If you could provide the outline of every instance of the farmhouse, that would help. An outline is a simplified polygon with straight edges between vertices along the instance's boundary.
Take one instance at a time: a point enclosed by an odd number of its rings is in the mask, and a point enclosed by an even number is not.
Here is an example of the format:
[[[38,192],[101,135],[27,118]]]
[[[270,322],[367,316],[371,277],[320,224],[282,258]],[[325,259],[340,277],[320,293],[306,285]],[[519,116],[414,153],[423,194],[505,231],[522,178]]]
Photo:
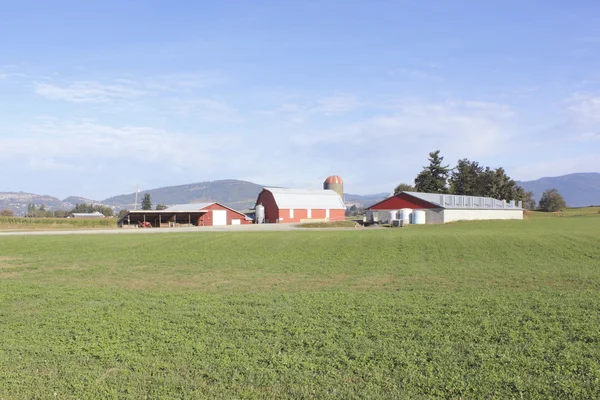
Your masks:
[[[251,219],[247,218],[245,214],[215,202],[208,203],[188,204],[173,205],[163,210],[136,210],[128,212],[118,220],[118,227],[140,226],[163,227],[190,226],[205,226],[238,225],[252,223]]]
[[[442,194],[411,192],[402,192],[367,208],[367,219],[371,221],[388,222],[395,211],[406,209],[408,214],[413,210],[423,210],[425,214],[425,222],[431,224],[440,224],[462,220],[492,220],[523,219],[523,213],[522,202],[500,200],[486,197],[482,197]]]
[[[345,206],[343,200],[337,192],[331,189],[323,190],[290,189],[278,188],[263,188],[258,197],[256,203],[256,217],[258,223],[281,223],[315,221],[339,221],[345,219]]]

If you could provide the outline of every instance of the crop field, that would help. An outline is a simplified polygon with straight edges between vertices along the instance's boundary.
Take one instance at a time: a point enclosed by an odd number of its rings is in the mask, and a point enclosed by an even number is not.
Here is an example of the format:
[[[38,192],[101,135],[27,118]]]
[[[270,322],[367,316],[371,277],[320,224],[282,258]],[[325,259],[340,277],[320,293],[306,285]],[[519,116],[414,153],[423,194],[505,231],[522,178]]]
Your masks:
[[[600,398],[600,215],[596,211],[552,217],[532,215],[523,221],[470,222],[436,226],[410,226],[405,228],[274,232],[179,233],[155,235],[85,235],[0,237],[0,399],[158,398],[411,398],[486,398],[497,399]]]
[[[20,230],[40,230],[69,229],[78,229],[82,228],[86,229],[97,228],[116,228],[116,218],[88,219],[60,218],[36,218],[14,217],[0,217],[0,231],[5,230],[9,231]]]

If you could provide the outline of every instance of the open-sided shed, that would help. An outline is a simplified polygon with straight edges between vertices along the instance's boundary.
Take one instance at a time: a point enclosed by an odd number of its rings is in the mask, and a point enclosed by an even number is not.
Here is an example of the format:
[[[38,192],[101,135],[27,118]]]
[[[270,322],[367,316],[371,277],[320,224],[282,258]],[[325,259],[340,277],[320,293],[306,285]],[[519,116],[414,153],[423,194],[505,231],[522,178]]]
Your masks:
[[[118,227],[139,226],[164,227],[189,226],[206,226],[229,225],[239,225],[253,222],[247,218],[245,214],[215,202],[210,203],[184,204],[170,206],[163,210],[136,210],[130,211],[118,220]]]

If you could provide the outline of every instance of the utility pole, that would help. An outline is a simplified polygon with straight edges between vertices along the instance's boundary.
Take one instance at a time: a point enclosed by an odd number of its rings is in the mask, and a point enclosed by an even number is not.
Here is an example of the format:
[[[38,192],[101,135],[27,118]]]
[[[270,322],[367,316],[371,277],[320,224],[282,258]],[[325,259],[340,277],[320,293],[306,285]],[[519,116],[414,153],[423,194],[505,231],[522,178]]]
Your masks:
[[[134,206],[134,210],[137,210],[138,197],[139,191],[139,184],[136,188],[135,197]]]

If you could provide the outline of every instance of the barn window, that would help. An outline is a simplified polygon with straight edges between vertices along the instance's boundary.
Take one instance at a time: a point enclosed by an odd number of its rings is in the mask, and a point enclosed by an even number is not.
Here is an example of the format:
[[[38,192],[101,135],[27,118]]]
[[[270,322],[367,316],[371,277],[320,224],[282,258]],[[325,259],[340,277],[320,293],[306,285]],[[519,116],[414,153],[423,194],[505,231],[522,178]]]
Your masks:
[[[290,218],[294,218],[294,209],[290,209],[289,214]]]

